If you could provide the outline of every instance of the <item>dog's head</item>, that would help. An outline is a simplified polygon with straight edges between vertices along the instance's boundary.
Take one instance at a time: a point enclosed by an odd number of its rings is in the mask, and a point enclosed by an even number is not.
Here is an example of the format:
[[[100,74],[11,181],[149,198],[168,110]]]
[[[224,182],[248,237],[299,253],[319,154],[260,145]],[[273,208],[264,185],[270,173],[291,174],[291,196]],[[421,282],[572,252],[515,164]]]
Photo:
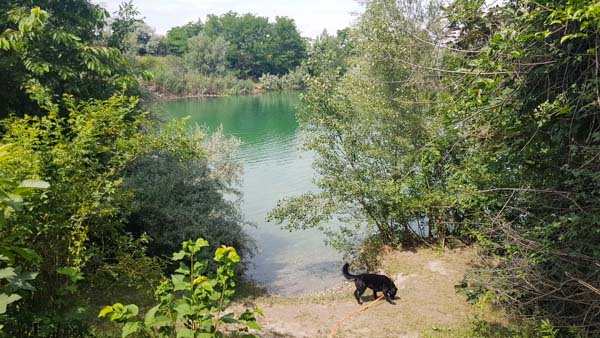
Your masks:
[[[394,286],[393,282],[391,288],[387,291],[389,296],[390,296],[391,299],[395,299],[396,293],[397,293],[397,289],[395,285]]]

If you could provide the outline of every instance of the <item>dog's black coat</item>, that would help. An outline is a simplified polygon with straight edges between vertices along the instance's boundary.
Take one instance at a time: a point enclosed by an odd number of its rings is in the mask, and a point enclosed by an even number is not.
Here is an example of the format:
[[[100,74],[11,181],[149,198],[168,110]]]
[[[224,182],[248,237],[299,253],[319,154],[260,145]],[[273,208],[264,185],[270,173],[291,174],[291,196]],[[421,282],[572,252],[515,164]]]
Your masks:
[[[377,299],[377,292],[381,291],[388,302],[392,304],[397,292],[397,288],[391,279],[385,275],[373,274],[365,274],[353,275],[348,272],[349,264],[347,263],[343,266],[342,270],[344,277],[351,280],[354,280],[356,289],[354,294],[359,304],[362,304],[361,296],[368,287],[373,290],[374,299]]]

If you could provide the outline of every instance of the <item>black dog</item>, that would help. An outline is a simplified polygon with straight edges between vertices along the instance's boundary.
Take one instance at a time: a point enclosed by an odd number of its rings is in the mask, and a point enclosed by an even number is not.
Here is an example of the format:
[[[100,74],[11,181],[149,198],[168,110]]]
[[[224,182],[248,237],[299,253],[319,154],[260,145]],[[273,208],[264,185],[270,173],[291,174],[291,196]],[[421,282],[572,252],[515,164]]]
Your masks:
[[[397,290],[396,286],[390,278],[384,275],[372,274],[365,274],[353,275],[348,272],[349,264],[347,263],[343,266],[342,270],[344,277],[351,280],[354,280],[356,289],[354,294],[359,304],[362,304],[361,296],[368,287],[373,290],[374,299],[377,299],[377,292],[379,291],[383,292],[384,297],[389,303],[394,304],[393,300],[396,296]]]

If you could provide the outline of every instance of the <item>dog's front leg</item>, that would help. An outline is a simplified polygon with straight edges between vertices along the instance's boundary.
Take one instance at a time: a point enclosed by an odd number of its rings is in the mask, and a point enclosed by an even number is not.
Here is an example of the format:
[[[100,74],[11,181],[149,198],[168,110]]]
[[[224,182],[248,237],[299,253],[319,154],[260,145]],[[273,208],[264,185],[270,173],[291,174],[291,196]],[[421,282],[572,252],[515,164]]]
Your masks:
[[[384,292],[384,296],[386,300],[387,301],[391,304],[395,305],[397,303],[395,303],[387,292]]]

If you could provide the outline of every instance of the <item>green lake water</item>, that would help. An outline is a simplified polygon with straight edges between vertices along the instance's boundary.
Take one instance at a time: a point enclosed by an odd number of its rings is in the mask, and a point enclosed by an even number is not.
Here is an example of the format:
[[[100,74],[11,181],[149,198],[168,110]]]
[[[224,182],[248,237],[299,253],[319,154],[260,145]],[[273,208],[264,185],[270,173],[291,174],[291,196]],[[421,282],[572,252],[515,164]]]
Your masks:
[[[266,215],[280,199],[317,189],[313,183],[315,173],[311,166],[313,155],[301,149],[301,137],[295,117],[295,112],[299,102],[297,94],[283,93],[254,96],[244,96],[198,99],[185,99],[160,103],[155,110],[168,119],[190,116],[190,125],[205,125],[212,131],[222,125],[224,134],[237,137],[242,142],[235,156],[243,165],[244,169],[242,186],[243,200],[241,207],[244,217],[256,226],[247,228],[248,233],[256,240],[258,251],[247,274],[272,292],[287,295],[307,294],[333,286],[341,280],[341,256],[323,244],[323,235],[315,230],[288,232],[265,220]]]

